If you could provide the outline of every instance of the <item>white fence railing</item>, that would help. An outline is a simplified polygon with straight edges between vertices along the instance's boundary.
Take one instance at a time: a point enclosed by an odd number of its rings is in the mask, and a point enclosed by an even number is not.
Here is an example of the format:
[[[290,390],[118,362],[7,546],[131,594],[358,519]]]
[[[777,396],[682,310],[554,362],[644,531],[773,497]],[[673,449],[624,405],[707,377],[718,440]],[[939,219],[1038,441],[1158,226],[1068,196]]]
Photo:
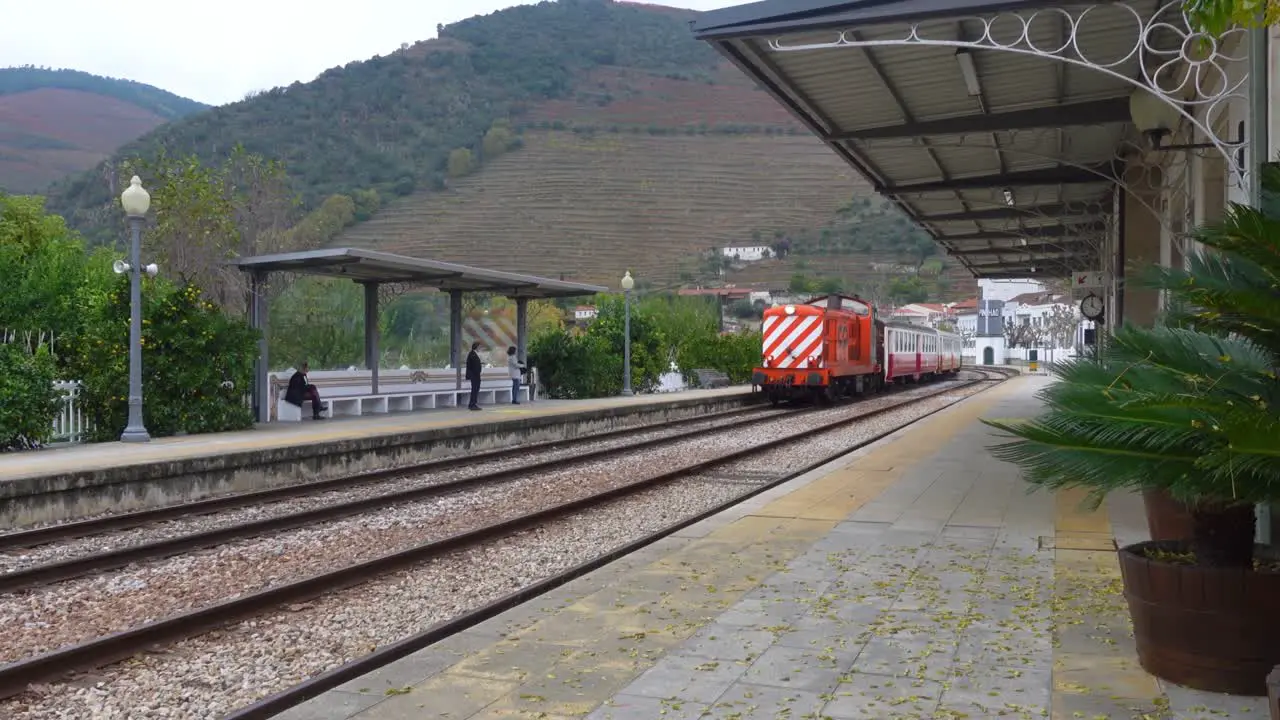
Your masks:
[[[84,442],[91,427],[80,403],[82,384],[78,381],[55,381],[54,388],[61,393],[62,405],[53,422],[53,432],[49,445],[77,444]],[[401,369],[380,370],[381,382],[385,385],[413,382],[426,382],[430,380],[453,380],[455,373],[451,370],[430,369],[422,370]],[[317,371],[309,374],[309,379],[323,387],[335,385],[357,385],[368,382],[372,374],[366,370],[350,370],[346,371]],[[269,380],[274,390],[281,392],[292,372],[290,369],[269,375]],[[489,368],[488,378],[505,377],[505,368]],[[254,399],[251,392],[244,392],[243,399],[245,406],[252,409],[254,405]],[[542,390],[537,383],[536,368],[533,368],[531,381],[535,389]]]
[[[51,438],[51,444],[73,444],[83,442],[89,428],[79,402],[81,385],[78,381],[56,381],[53,386],[62,393],[62,406],[53,421],[53,434]]]

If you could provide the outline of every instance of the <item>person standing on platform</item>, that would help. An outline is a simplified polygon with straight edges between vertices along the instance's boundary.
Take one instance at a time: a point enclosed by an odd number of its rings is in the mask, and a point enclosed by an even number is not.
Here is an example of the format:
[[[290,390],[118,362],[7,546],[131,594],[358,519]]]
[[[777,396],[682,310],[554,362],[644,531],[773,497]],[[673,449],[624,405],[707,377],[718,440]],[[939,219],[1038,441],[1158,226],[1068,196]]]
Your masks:
[[[478,404],[482,370],[482,364],[478,352],[480,342],[474,342],[466,359],[465,377],[470,383],[470,395],[469,410],[477,411],[481,410]]]
[[[516,354],[517,350],[515,346],[509,346],[507,351],[508,359],[507,364],[510,378],[512,382],[512,396],[514,405],[519,405],[519,389],[521,385],[522,377],[525,367],[519,360]]]

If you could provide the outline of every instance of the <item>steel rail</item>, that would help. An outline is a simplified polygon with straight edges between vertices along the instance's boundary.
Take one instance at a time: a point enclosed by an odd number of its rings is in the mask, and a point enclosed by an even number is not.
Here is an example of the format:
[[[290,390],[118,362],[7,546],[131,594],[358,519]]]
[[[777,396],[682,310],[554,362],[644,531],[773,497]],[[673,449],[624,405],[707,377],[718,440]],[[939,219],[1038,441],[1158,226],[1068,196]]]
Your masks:
[[[844,426],[989,381],[974,380],[936,394],[916,398],[835,421],[603,491],[562,504],[498,522],[351,565],[220,602],[80,643],[0,666],[0,700],[22,692],[31,683],[54,681],[73,671],[99,667],[165,643],[176,642],[289,603],[302,601],[361,584],[390,572],[448,552],[468,547],[582,510],[739,459],[766,452],[780,446],[836,430]],[[838,453],[837,458],[922,418],[917,418]],[[949,407],[965,398],[960,398],[942,407]]]
[[[568,457],[558,458],[409,489],[279,515],[48,563],[0,574],[0,593],[12,593],[39,585],[77,578],[93,572],[117,569],[141,561],[171,556],[186,551],[214,546],[234,540],[260,536],[343,518],[386,507],[420,500],[461,490],[477,485],[503,482],[534,473],[565,469],[580,463],[629,453],[669,442],[680,441],[810,412],[806,408],[762,413],[735,421],[615,447],[604,448]]]
[[[204,500],[0,534],[0,550],[34,547],[63,539],[88,536],[116,530],[129,529],[156,522],[316,494],[426,472],[453,469],[500,459],[524,453],[545,451],[652,430],[744,414],[766,412],[774,409],[754,404],[748,407],[665,422],[657,422],[558,440],[527,444],[481,452],[463,457],[448,457],[405,466],[383,469],[312,482],[298,483],[280,487],[222,496]]]
[[[901,429],[945,410],[967,398],[959,398],[892,429],[880,433],[781,476],[703,511],[677,521],[666,527],[596,556],[589,560],[448,620],[439,622],[421,632],[384,646],[367,655],[355,659],[227,714],[220,720],[266,720],[332,689],[475,626],[586,575],[620,558],[627,556],[701,521],[724,512],[754,497],[820,468],[889,436]],[[963,388],[984,382],[1001,383],[1014,376],[1001,374],[1000,379],[969,381]]]

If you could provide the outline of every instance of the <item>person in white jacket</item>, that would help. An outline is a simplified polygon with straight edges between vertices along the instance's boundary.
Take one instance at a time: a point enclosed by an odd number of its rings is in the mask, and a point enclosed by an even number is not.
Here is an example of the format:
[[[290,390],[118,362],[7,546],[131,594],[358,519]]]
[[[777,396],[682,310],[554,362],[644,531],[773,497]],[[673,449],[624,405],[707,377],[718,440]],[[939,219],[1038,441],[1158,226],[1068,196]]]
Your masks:
[[[519,405],[519,391],[525,366],[519,360],[516,354],[517,350],[515,346],[509,346],[507,352],[508,358],[507,365],[512,384],[512,392],[513,404]]]

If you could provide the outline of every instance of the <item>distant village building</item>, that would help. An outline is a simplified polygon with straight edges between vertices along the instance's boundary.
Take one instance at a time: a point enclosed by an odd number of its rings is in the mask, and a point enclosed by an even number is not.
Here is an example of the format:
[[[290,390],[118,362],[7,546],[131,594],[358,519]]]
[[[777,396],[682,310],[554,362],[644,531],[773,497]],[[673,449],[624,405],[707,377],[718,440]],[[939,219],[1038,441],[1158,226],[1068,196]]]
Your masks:
[[[894,321],[916,325],[936,328],[940,323],[953,320],[953,314],[947,305],[939,303],[912,303],[895,308],[891,316]]]
[[[1029,360],[1029,350],[1038,349],[1037,358],[1041,362],[1064,359],[1073,356],[1083,345],[1084,327],[1093,325],[1084,319],[1077,304],[1070,295],[1041,290],[1019,294],[1005,302],[1004,320],[1007,325],[1012,324],[1013,341],[1008,351],[1010,359]]]
[[[722,254],[726,257],[741,261],[758,261],[770,257],[772,253],[771,249],[767,246],[735,246],[722,248]]]
[[[982,364],[1004,364],[1010,361],[1024,362],[1029,360],[1033,351],[1039,362],[1050,362],[1074,356],[1083,345],[1084,328],[1090,325],[1080,314],[1078,306],[1069,295],[1053,292],[1036,283],[1022,283],[1017,289],[1030,290],[1013,294],[1006,292],[1012,284],[1004,284],[989,296],[991,281],[980,281],[981,297],[953,305],[956,331],[964,337],[962,356],[966,361]]]
[[[598,316],[598,309],[594,306],[578,305],[574,311],[574,321],[580,323],[586,322]]]

